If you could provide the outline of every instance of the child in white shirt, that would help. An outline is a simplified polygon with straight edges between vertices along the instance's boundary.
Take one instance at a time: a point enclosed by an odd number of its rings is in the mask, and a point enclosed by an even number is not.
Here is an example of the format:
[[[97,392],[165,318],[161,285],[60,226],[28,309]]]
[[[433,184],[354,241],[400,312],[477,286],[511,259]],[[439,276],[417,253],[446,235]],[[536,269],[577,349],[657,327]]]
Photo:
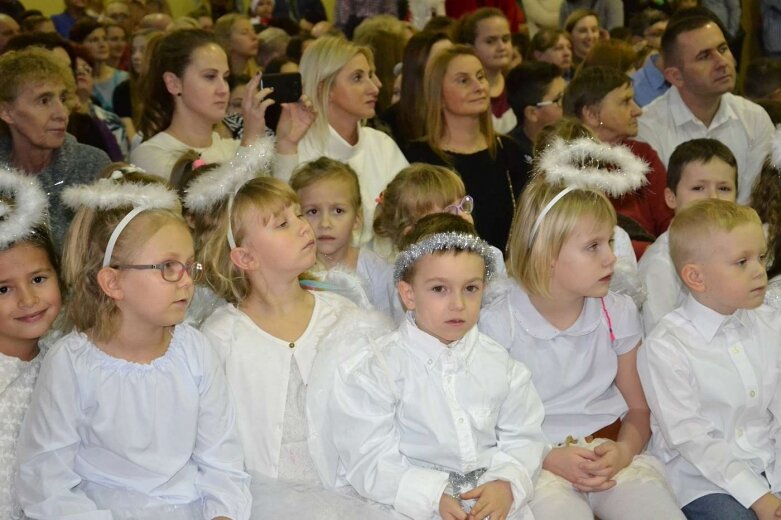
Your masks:
[[[506,350],[479,332],[476,325],[485,284],[494,272],[496,262],[489,245],[472,234],[449,232],[423,236],[398,256],[394,272],[401,298],[410,311],[397,330],[370,343],[339,364],[328,411],[335,442],[349,482],[362,496],[393,507],[399,512],[415,519],[442,518],[448,520],[472,518],[533,518],[528,507],[534,481],[548,446],[541,430],[543,410],[526,368],[508,356]]]
[[[653,416],[653,438],[649,449],[665,463],[669,480],[688,520],[765,520],[781,517],[781,501],[776,494],[781,490],[778,450],[778,432],[781,403],[779,396],[781,317],[777,311],[762,305],[767,281],[765,266],[766,245],[760,220],[754,210],[721,200],[707,200],[691,204],[676,214],[669,231],[671,255],[678,273],[689,292],[683,304],[663,318],[648,338],[638,360],[641,378]]]
[[[737,180],[738,176],[736,159],[727,146],[714,139],[701,138],[688,141],[679,145],[671,155],[667,175],[667,186],[665,190],[665,201],[676,213],[695,200],[714,198],[735,202],[737,194]],[[669,252],[669,238],[667,230],[657,238],[648,248],[639,262],[639,271],[647,290],[647,296],[642,308],[645,334],[649,334],[664,315],[678,307],[684,300],[688,292],[676,273]]]

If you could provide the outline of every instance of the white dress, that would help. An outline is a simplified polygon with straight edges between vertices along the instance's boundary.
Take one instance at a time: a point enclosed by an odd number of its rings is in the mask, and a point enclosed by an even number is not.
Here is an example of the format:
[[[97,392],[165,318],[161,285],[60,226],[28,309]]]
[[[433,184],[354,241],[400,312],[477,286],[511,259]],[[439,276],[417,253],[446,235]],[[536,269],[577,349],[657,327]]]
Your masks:
[[[235,520],[250,518],[249,476],[243,471],[243,458],[235,427],[235,410],[219,363],[203,335],[188,325],[177,325],[166,354],[148,364],[138,364],[108,356],[80,332],[71,332],[56,343],[44,359],[36,387],[18,441],[19,472],[17,478],[17,496],[28,517],[89,520],[106,519],[209,519],[223,515]]]
[[[16,445],[23,417],[28,407],[44,354],[42,350],[33,360],[28,362],[0,353],[0,519],[13,519],[22,518],[22,511],[13,496],[12,482],[13,470],[16,464]]]
[[[253,518],[302,518],[367,520],[372,518],[383,519],[386,515],[354,497],[346,496],[323,488],[313,457],[317,447],[311,435],[306,415],[307,384],[319,349],[325,346],[324,337],[335,329],[341,317],[356,309],[353,303],[337,294],[321,291],[312,293],[316,302],[306,331],[294,342],[284,341],[271,335],[259,327],[244,313],[231,304],[222,305],[204,324],[202,330],[210,339],[221,360],[237,405],[237,422],[248,471],[252,476]]]

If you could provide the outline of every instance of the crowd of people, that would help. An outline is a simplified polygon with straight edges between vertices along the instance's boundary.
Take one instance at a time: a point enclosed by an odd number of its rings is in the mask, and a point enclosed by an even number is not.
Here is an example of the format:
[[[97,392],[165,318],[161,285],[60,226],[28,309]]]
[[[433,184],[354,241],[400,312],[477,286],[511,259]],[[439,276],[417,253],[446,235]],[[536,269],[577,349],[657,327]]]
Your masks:
[[[63,13],[48,17],[13,0],[0,3],[0,279],[0,517],[12,519],[258,519],[262,518],[504,520],[770,520],[781,516],[781,236],[781,76],[774,34],[775,1],[762,1],[765,55],[747,64],[739,95],[736,57],[744,40],[738,1],[422,0],[370,2],[337,0],[333,24],[319,0],[216,0],[181,18],[172,18],[164,0],[66,0]]]

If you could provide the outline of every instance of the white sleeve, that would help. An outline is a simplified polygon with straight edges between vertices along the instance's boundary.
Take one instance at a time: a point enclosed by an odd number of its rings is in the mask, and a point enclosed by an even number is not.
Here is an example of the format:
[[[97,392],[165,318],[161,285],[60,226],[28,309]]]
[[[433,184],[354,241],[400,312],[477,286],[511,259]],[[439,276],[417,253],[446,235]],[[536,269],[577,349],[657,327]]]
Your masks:
[[[747,149],[747,172],[738,172],[739,181],[737,202],[741,204],[749,204],[750,200],[750,196],[753,186],[761,171],[764,162],[768,154],[771,150],[771,144],[772,138],[775,133],[773,123],[765,110],[761,110],[753,114],[753,124],[749,131],[751,132],[750,137],[749,149]]]
[[[638,369],[648,404],[666,443],[670,448],[677,451],[707,479],[730,494],[746,508],[750,507],[757,499],[769,491],[766,480],[755,473],[746,462],[733,454],[730,446],[724,440],[718,429],[700,410],[700,403],[696,394],[697,383],[691,372],[688,360],[681,345],[673,344],[674,340],[652,335],[639,350]]]
[[[20,432],[17,448],[19,465],[16,477],[16,487],[17,497],[27,517],[34,519],[111,520],[113,515],[107,510],[101,510],[81,491],[75,487],[81,482],[81,478],[74,470],[75,459],[82,441],[77,428],[83,419],[78,381],[70,356],[64,345],[53,348],[44,359],[36,386]]]
[[[299,163],[299,154],[293,154],[285,155],[277,154],[274,164],[273,171],[273,176],[285,182],[289,182],[295,169]]]
[[[170,180],[172,170],[176,162],[179,158],[182,152],[175,152],[171,150],[165,150],[154,144],[148,144],[146,141],[130,153],[130,162],[142,169],[155,175],[159,175],[166,180]]]
[[[248,520],[251,509],[251,498],[249,490],[249,477],[244,471],[244,462],[243,453],[236,427],[236,414],[224,374],[214,352],[204,341],[201,346],[203,372],[198,383],[200,398],[198,429],[192,458],[198,465],[198,475],[195,483],[203,498],[204,517],[209,519],[221,516],[225,516],[234,520]]]
[[[678,276],[670,262],[655,258],[651,261],[644,258],[641,262],[640,273],[647,291],[646,299],[643,305],[642,312],[646,335],[650,334],[654,328],[665,315],[677,308],[681,294]]]
[[[362,352],[341,366],[335,375],[335,382],[329,410],[335,444],[346,470],[346,478],[359,494],[377,502],[394,506],[397,511],[413,518],[428,518],[437,513],[441,496],[448,482],[449,474],[445,472],[413,466],[399,450],[400,437],[395,418],[398,402],[397,394],[381,354]]]
[[[493,456],[488,470],[481,478],[481,483],[499,480],[510,482],[513,493],[513,504],[510,514],[527,504],[532,496],[533,488],[544,458],[550,450],[550,446],[542,430],[544,411],[543,405],[532,383],[530,371],[520,362],[510,359],[508,366],[509,392],[499,411],[496,428],[499,451]]]

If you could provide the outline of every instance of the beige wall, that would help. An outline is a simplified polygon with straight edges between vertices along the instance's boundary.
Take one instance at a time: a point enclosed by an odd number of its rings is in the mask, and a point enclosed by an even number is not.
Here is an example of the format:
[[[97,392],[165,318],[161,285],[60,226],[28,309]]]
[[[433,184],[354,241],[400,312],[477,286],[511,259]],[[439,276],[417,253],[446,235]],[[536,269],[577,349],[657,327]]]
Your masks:
[[[29,9],[39,9],[46,15],[50,16],[63,11],[65,3],[60,0],[24,0],[24,5]],[[181,16],[200,5],[200,0],[168,0],[174,16]],[[330,18],[333,19],[333,13],[334,5],[336,0],[322,0]]]

